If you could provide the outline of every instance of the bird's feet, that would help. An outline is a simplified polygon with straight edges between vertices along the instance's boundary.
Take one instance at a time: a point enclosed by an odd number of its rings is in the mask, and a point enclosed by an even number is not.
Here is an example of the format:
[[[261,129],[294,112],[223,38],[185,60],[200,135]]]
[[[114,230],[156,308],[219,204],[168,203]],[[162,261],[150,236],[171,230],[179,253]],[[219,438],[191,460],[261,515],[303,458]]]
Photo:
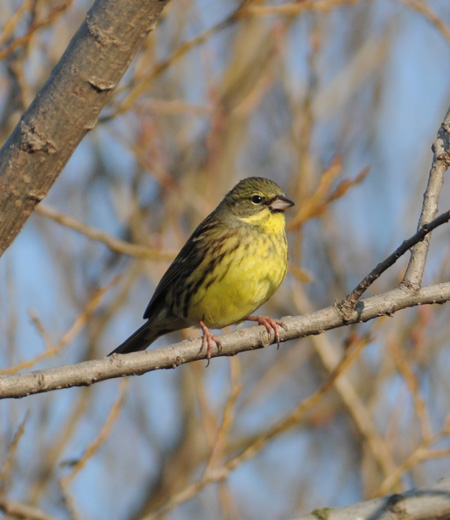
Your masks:
[[[207,366],[209,366],[212,353],[213,343],[215,343],[217,347],[218,352],[221,353],[222,347],[220,340],[213,334],[211,332],[207,326],[205,325],[203,321],[199,321],[199,324],[202,329],[203,333],[202,338],[202,342],[200,350],[201,352],[206,346],[206,352]]]
[[[266,329],[269,335],[273,332],[274,333],[274,337],[277,343],[277,350],[280,346],[280,339],[279,335],[278,326],[281,326],[284,330],[288,330],[286,326],[281,320],[275,319],[270,318],[265,316],[250,316],[245,319],[251,321],[256,321],[259,325],[263,325]]]

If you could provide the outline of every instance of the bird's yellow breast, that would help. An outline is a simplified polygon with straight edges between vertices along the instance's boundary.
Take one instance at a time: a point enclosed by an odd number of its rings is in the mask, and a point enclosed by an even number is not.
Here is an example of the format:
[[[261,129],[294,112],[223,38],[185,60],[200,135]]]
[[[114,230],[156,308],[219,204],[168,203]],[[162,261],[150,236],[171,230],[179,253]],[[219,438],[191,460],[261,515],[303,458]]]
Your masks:
[[[210,328],[221,328],[243,320],[269,299],[282,283],[287,271],[287,244],[284,217],[280,212],[267,215],[256,223],[256,217],[250,217],[244,221],[252,226],[243,226],[241,231],[228,239],[223,252],[223,258],[205,275],[204,280],[190,301],[188,316],[188,320],[196,324],[200,319]]]

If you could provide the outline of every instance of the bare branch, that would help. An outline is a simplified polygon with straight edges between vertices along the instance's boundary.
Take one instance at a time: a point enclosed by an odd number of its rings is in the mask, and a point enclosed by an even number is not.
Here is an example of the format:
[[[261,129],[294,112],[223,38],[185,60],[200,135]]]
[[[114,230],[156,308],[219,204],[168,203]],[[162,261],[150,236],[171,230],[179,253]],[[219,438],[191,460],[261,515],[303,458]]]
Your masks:
[[[450,28],[445,22],[439,12],[438,13],[434,12],[428,4],[419,0],[398,0],[401,2],[424,16],[442,35],[446,39],[449,44],[450,42]]]
[[[153,370],[175,368],[181,364],[204,359],[205,353],[200,350],[202,340],[187,340],[177,344],[148,351],[113,356],[98,360],[91,361],[23,374],[0,377],[0,399],[9,398],[19,398],[38,393],[77,386],[87,386],[103,380],[132,375],[140,375]],[[392,315],[400,309],[426,304],[445,303],[450,299],[450,282],[424,287],[412,294],[400,288],[359,302],[354,310],[346,320],[337,308],[333,306],[308,314],[296,317],[288,317],[282,318],[287,330],[280,328],[280,339],[283,343],[288,340],[313,335],[351,323],[365,322],[383,315]],[[267,332],[264,326],[240,329],[234,333],[221,336],[222,349],[220,353],[213,351],[212,357],[235,355],[240,352],[262,348],[273,341],[267,341]]]
[[[390,255],[376,266],[358,285],[345,299],[336,301],[336,305],[346,318],[352,310],[353,311],[359,299],[369,286],[376,280],[404,254],[412,247],[419,244],[425,240],[433,230],[450,220],[450,210],[438,217],[431,222],[423,224],[413,236],[403,241],[401,245]]]
[[[444,175],[450,165],[450,107],[439,130],[436,141],[433,144],[432,149],[434,154],[433,158],[427,186],[424,196],[422,211],[418,225],[418,230],[431,221],[437,213],[439,197],[444,181]],[[416,244],[412,251],[411,256],[402,284],[406,287],[416,289],[421,285],[429,246],[430,235],[421,242]]]
[[[406,492],[351,505],[343,508],[316,510],[309,514],[292,517],[291,520],[316,520],[322,518],[329,520],[352,520],[356,519],[367,520],[391,520],[408,518],[408,520],[441,520],[450,518],[450,478],[444,478],[434,485],[426,488],[414,489]]]
[[[0,497],[0,510],[9,515],[8,518],[12,518],[33,520],[55,520],[55,517],[46,514],[39,509],[35,507],[26,505],[14,500],[9,500],[3,497]]]
[[[422,281],[429,246],[430,234],[434,229],[450,220],[450,210],[433,219],[437,212],[439,196],[444,182],[444,175],[450,165],[450,107],[438,132],[437,138],[432,147],[434,153],[427,188],[425,193],[421,215],[416,233],[404,242],[390,255],[376,266],[357,286],[345,299],[336,301],[336,305],[345,317],[351,314],[360,298],[367,289],[376,280],[404,254],[412,248],[411,258],[401,285],[406,289],[418,289]]]
[[[47,205],[39,204],[36,208],[36,212],[53,220],[64,226],[80,233],[93,240],[103,243],[112,251],[139,258],[166,260],[173,260],[176,255],[175,251],[170,252],[162,251],[144,245],[134,244],[117,238],[97,229],[93,228],[71,216],[63,213]]]

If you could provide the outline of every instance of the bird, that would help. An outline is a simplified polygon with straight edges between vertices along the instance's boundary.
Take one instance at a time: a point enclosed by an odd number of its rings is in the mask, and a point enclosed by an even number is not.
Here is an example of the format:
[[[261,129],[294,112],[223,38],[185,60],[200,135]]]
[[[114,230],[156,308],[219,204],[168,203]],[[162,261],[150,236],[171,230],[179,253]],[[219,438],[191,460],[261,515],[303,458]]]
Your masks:
[[[200,351],[204,350],[208,365],[214,344],[221,352],[221,342],[209,329],[218,329],[247,320],[255,321],[265,326],[269,335],[273,332],[279,348],[279,337],[278,326],[285,327],[282,321],[263,316],[250,316],[253,312],[268,300],[280,286],[286,275],[288,266],[288,246],[285,228],[284,211],[295,204],[286,197],[278,184],[269,179],[261,177],[249,177],[243,179],[228,192],[216,208],[199,224],[162,277],[143,315],[146,322],[109,355],[126,353],[144,350],[160,336],[192,326],[199,326],[203,331]]]

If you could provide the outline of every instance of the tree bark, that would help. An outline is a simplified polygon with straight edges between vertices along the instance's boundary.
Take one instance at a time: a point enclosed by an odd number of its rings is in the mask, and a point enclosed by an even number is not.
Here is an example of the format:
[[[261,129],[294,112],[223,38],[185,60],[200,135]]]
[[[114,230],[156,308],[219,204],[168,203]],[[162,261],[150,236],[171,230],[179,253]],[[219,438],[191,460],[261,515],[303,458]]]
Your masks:
[[[114,89],[125,72],[143,40],[155,26],[168,0],[97,0],[94,4],[46,83],[22,117],[0,152],[0,257],[19,232],[36,205],[45,197],[84,135],[96,126],[98,115],[111,97]]]

